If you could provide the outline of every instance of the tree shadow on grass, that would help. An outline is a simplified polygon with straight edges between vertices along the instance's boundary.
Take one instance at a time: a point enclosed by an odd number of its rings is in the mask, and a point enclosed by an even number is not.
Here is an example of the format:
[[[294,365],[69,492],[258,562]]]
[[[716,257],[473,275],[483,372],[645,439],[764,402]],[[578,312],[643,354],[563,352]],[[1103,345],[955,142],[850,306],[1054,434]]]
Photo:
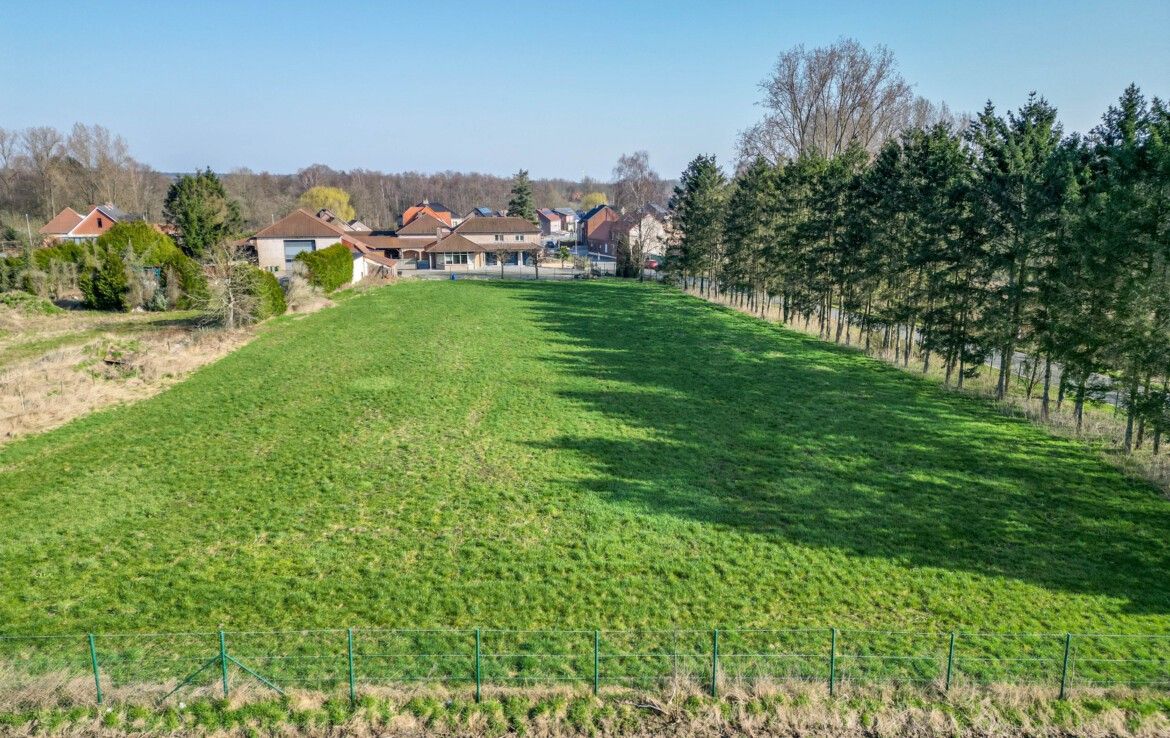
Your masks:
[[[563,435],[551,445],[581,454],[595,469],[591,490],[606,498],[661,513],[807,545],[830,547],[856,555],[891,558],[919,565],[1008,577],[1074,593],[1102,594],[1127,600],[1130,613],[1164,613],[1170,610],[1170,544],[1170,503],[1148,485],[1136,483],[1072,443],[864,357],[665,289],[638,289],[625,284],[551,285],[503,282],[490,287],[513,291],[556,336],[555,360],[565,371],[613,388],[604,392],[567,390],[562,394],[582,406],[639,429],[643,438]]]

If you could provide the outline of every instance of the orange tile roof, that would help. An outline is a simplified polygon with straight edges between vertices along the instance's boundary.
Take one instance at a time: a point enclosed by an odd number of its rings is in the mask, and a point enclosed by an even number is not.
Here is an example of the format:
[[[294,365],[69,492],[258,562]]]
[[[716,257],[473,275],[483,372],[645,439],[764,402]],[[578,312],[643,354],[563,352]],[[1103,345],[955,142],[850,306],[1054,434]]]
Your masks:
[[[85,218],[70,207],[66,207],[38,230],[38,233],[45,235],[63,235],[68,233],[80,223]]]

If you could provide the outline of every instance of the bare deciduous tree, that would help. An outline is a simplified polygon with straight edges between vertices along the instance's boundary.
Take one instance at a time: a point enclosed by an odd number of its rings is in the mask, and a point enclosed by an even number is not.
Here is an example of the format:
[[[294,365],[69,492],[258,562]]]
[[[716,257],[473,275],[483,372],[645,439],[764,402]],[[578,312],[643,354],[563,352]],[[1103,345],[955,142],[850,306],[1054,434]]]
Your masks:
[[[232,330],[255,322],[259,306],[255,291],[256,268],[250,264],[247,253],[243,247],[225,242],[212,249],[204,264],[208,285],[208,296],[200,306],[208,322]]]
[[[770,76],[759,85],[764,94],[759,104],[765,109],[764,119],[740,134],[739,153],[746,161],[760,156],[774,163],[797,157],[803,153],[817,153],[826,157],[835,156],[855,142],[873,154],[887,140],[909,124],[916,102],[910,86],[899,73],[893,53],[881,44],[868,50],[854,39],[842,39],[829,46],[810,49],[800,45],[780,54]]]
[[[21,141],[39,191],[42,214],[47,218],[57,213],[58,187],[62,165],[61,161],[64,145],[64,140],[60,132],[53,128],[44,126],[25,129],[21,134]]]
[[[132,161],[125,140],[100,125],[88,126],[77,122],[63,146],[77,172],[72,178],[88,203],[123,203],[123,196],[128,194],[130,177],[127,169]]]
[[[638,210],[663,199],[663,184],[661,178],[650,166],[648,152],[641,150],[633,153],[621,155],[613,170],[614,184],[614,205],[620,210]]]

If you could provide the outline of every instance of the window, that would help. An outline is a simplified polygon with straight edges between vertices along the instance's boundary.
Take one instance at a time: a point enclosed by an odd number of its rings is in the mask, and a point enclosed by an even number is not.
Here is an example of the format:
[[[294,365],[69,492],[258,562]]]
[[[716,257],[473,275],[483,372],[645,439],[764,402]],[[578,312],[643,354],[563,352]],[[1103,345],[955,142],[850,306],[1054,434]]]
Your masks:
[[[494,240],[498,242],[500,242],[504,240],[504,236],[501,234],[495,234],[494,236]]]
[[[443,264],[468,264],[470,254],[465,252],[458,252],[454,253],[445,253],[443,256]]]
[[[315,250],[315,241],[311,239],[307,240],[290,240],[283,241],[284,255],[284,265],[285,271],[291,271],[297,255],[303,252]]]
[[[103,225],[103,220],[100,216],[97,219],[97,227],[102,229]]]
[[[525,240],[525,237],[522,235],[516,235],[515,238],[516,241],[520,242]]]

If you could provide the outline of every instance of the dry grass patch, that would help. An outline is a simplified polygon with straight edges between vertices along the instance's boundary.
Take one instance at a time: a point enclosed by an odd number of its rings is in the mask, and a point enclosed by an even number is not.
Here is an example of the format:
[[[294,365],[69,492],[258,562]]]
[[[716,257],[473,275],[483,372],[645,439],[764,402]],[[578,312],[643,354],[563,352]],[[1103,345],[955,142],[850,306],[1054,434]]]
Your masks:
[[[1083,736],[1090,738],[1160,736],[1170,731],[1166,699],[1160,695],[1123,691],[1056,701],[1048,691],[1005,687],[974,690],[956,689],[945,695],[932,688],[847,686],[831,698],[822,686],[796,682],[731,686],[718,701],[695,685],[677,684],[654,690],[603,689],[598,697],[581,688],[518,688],[487,691],[477,704],[466,689],[437,686],[406,690],[383,689],[361,692],[352,707],[346,694],[299,692],[280,697],[256,691],[226,699],[186,692],[161,703],[154,699],[109,699],[104,706],[72,707],[60,703],[0,711],[0,731],[7,735],[122,735],[127,734],[233,736],[258,735],[319,736],[546,736],[611,735],[634,736],[843,736],[849,738],[1009,738]]]
[[[19,437],[61,426],[73,419],[105,407],[149,397],[187,376],[194,370],[221,357],[250,340],[252,331],[230,332],[203,329],[193,326],[190,315],[70,313],[63,315],[24,315],[15,311],[0,309],[0,394],[0,445]]]

